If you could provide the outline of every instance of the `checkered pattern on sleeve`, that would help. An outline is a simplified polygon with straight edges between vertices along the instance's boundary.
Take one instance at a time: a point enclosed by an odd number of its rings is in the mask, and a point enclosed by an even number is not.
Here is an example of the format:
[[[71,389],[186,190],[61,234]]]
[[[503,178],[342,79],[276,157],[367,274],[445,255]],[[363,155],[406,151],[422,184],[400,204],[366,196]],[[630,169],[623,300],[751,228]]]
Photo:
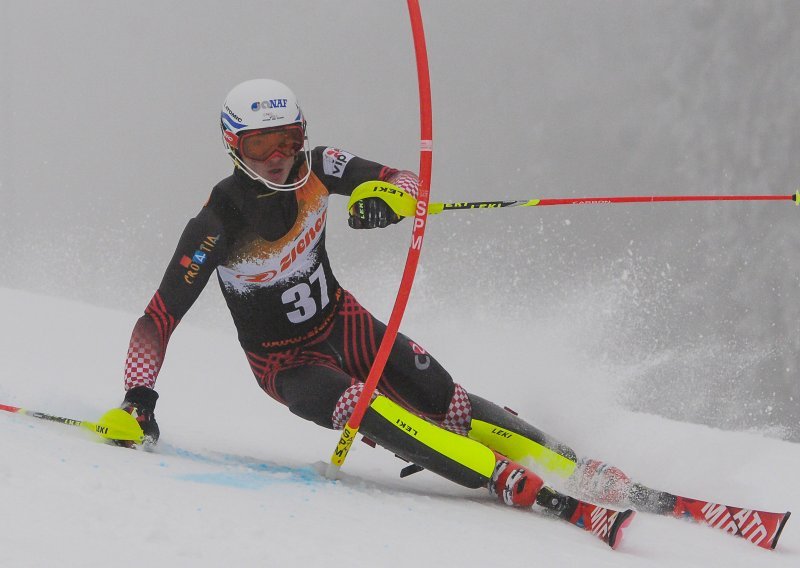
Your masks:
[[[419,188],[419,178],[412,171],[402,170],[392,174],[387,177],[386,181],[395,185],[409,193],[416,198],[418,196]]]
[[[137,324],[131,338],[125,364],[125,391],[141,385],[153,389],[162,361],[160,355],[160,349],[156,342],[152,341],[147,330],[150,326],[145,321]]]
[[[164,358],[167,343],[178,322],[167,310],[162,298],[157,291],[145,310],[145,315],[138,320],[134,328],[129,345],[125,366],[125,391],[140,385],[153,389]]]

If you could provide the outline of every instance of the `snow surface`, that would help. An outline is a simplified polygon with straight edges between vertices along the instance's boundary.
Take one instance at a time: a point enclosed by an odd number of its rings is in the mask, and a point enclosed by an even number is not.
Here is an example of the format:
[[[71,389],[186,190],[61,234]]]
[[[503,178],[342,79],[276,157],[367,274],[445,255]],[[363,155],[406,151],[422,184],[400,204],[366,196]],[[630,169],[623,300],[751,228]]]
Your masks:
[[[317,473],[335,445],[336,434],[300,420],[260,392],[230,329],[211,331],[183,323],[174,334],[159,383],[158,417],[163,441],[156,452],[132,451],[101,444],[85,431],[0,412],[0,502],[4,511],[0,542],[1,566],[324,566],[710,566],[800,566],[800,520],[789,520],[777,550],[767,551],[714,530],[683,521],[639,514],[616,552],[577,528],[534,512],[514,510],[496,503],[486,492],[463,489],[424,471],[402,481],[397,476],[402,463],[385,451],[356,443],[338,482],[327,482]],[[597,383],[610,378],[567,369],[569,387],[541,390],[521,378],[501,383],[503,393],[517,392],[516,408],[533,423],[595,456],[610,460],[644,483],[690,496],[761,509],[799,511],[800,446],[756,433],[728,432],[621,410]],[[12,290],[0,290],[0,311],[3,315],[1,402],[63,416],[92,420],[121,400],[121,370],[130,332],[137,316]],[[528,368],[532,357],[564,358],[541,334],[490,328],[491,348],[507,347],[503,364],[510,372]],[[479,367],[459,380],[468,387],[478,383],[482,395],[502,401]],[[458,322],[434,322],[429,334],[447,336]]]

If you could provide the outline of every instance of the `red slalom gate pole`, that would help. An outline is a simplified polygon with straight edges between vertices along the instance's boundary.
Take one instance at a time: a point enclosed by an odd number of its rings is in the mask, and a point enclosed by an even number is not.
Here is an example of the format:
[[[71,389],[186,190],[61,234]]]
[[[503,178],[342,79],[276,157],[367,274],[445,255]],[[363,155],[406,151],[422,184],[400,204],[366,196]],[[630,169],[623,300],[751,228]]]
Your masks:
[[[395,302],[385,333],[359,399],[341,435],[326,472],[326,478],[335,479],[351,447],[385,366],[397,335],[410,293],[419,259],[427,221],[432,165],[432,126],[430,80],[423,24],[418,0],[407,0],[413,36],[418,76],[420,108],[420,149],[419,192],[415,209],[411,241],[404,270]]]

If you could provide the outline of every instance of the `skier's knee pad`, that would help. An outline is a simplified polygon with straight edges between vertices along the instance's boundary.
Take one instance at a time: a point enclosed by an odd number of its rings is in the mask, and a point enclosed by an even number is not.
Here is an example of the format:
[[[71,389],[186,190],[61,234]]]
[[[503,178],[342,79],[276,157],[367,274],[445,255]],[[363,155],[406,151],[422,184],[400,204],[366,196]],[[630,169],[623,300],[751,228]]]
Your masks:
[[[362,420],[360,430],[366,435],[388,450],[409,461],[463,486],[471,488],[485,487],[491,479],[496,463],[495,455],[491,450],[482,444],[439,427],[415,415],[383,396],[378,396],[371,403]]]
[[[469,393],[469,399],[471,406],[471,422],[468,436],[516,462],[526,463],[531,460],[540,467],[563,477],[569,477],[575,469],[577,460],[575,452],[570,448],[530,425],[510,412],[487,400]]]

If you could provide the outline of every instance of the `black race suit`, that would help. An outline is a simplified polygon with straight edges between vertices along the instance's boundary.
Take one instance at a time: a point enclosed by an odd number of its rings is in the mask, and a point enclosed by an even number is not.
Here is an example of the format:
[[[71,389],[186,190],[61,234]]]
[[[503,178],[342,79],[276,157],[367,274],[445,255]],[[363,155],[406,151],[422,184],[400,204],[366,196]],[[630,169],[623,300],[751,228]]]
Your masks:
[[[316,147],[312,152],[312,172],[306,184],[296,191],[274,193],[239,170],[216,185],[201,212],[187,224],[157,292],[133,331],[126,363],[125,390],[138,386],[154,387],[171,332],[198,297],[214,270],[238,331],[238,337],[261,388],[298,415],[326,427],[342,428],[359,390],[351,390],[366,379],[386,327],[342,289],[332,271],[324,242],[329,194],[349,195],[361,182],[413,176],[329,147]],[[459,416],[459,409],[467,403],[466,394],[424,349],[399,334],[377,389],[400,404],[456,431],[467,416]],[[287,183],[305,174],[305,161],[300,155]]]

